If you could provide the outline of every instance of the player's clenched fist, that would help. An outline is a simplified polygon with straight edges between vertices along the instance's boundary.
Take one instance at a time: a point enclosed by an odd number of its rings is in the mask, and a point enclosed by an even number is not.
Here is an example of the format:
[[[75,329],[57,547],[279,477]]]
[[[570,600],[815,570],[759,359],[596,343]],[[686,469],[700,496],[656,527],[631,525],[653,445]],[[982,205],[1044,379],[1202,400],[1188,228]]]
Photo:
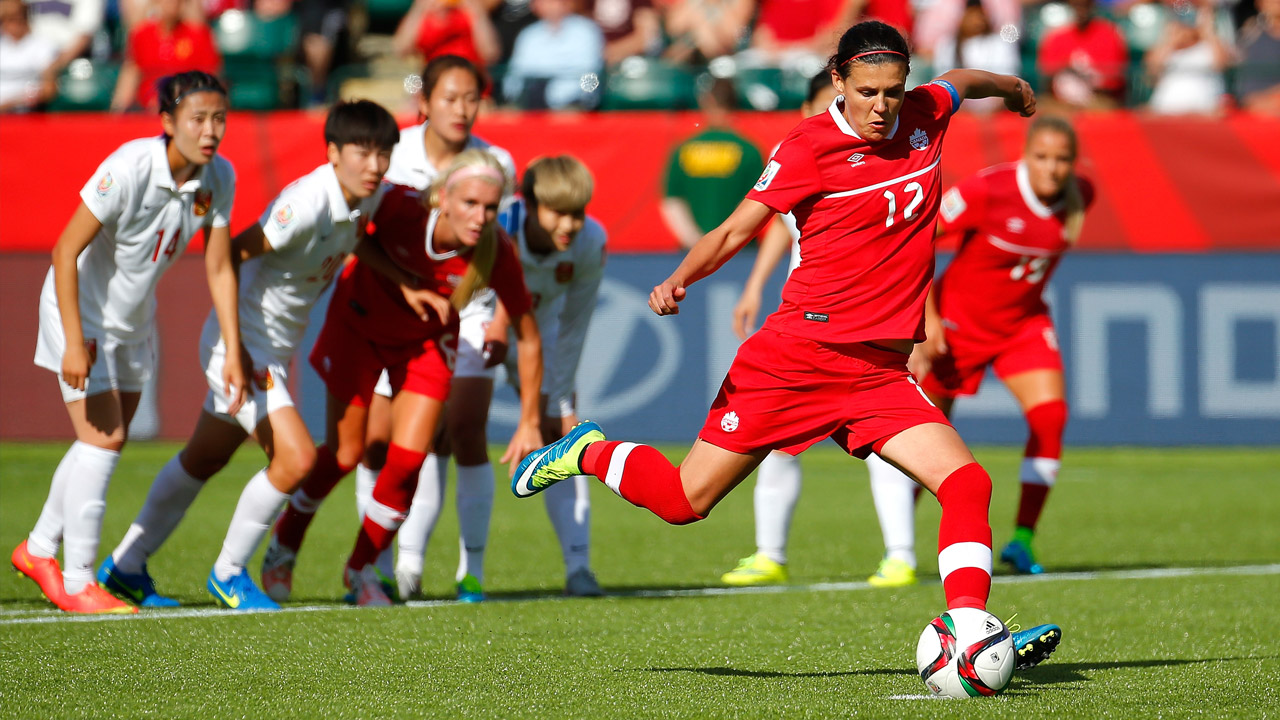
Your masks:
[[[649,299],[649,306],[659,316],[678,314],[679,310],[678,303],[684,299],[687,292],[685,288],[668,279],[653,289]]]
[[[1029,83],[1024,80],[1019,79],[1013,93],[1005,97],[1005,105],[1008,110],[1019,113],[1022,117],[1030,117],[1036,112],[1036,100],[1034,92]]]

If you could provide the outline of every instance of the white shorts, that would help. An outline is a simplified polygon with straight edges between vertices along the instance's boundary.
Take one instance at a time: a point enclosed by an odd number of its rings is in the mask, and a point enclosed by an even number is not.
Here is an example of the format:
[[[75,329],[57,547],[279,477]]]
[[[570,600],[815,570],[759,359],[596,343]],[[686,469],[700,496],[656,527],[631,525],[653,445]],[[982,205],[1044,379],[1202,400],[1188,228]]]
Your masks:
[[[41,303],[37,344],[34,363],[57,374],[64,403],[70,403],[91,396],[115,390],[122,392],[141,392],[145,384],[152,377],[156,363],[154,330],[144,339],[137,341],[123,341],[95,328],[84,326],[85,340],[92,346],[91,357],[97,355],[91,366],[85,390],[77,390],[63,382],[61,377],[62,359],[65,348],[65,339],[60,314],[55,306],[49,308],[46,303]]]
[[[460,326],[457,352],[453,374],[454,378],[468,377],[493,379],[495,375],[495,368],[486,368],[483,356],[483,348],[488,328],[494,317],[496,300],[487,299],[483,294],[464,307],[460,315]],[[390,398],[392,394],[387,374],[384,370],[381,374],[375,387],[375,394]],[[489,295],[493,295],[492,291],[487,291]]]
[[[225,362],[225,346],[220,336],[211,343],[206,325],[206,333],[201,340],[201,360],[209,387],[202,410],[229,424],[238,425],[250,434],[273,412],[279,409],[296,406],[288,390],[288,364],[271,354],[248,348],[253,364],[251,382],[253,394],[248,396],[234,417],[227,412],[230,406],[230,398],[224,393],[222,376]]]

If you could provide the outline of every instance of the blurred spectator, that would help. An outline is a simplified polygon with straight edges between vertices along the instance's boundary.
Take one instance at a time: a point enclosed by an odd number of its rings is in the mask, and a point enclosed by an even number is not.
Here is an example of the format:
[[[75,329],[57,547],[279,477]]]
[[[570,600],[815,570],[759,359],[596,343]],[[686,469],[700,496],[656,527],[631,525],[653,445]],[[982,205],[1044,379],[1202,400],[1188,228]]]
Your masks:
[[[755,0],[674,0],[667,8],[665,14],[665,30],[671,41],[663,56],[674,62],[702,64],[712,59],[737,52],[750,34],[750,23],[755,10]]]
[[[914,41],[918,53],[931,59],[937,55],[940,43],[954,44],[953,40],[959,33],[970,4],[967,0],[935,0],[926,6],[920,8],[915,20]],[[1009,34],[1016,42],[1022,23],[1022,3],[1018,0],[981,0],[982,9],[993,32]]]
[[[49,71],[58,55],[58,49],[48,41],[33,34],[30,27],[27,5],[20,0],[0,0],[0,112],[24,111],[51,99],[57,91],[53,76]]]
[[[482,70],[499,59],[501,52],[499,39],[485,9],[478,0],[416,0],[402,20],[394,36],[394,46],[397,53],[403,57],[419,54],[424,62],[441,55],[456,55],[466,59]]]
[[[482,0],[489,12],[489,18],[497,33],[501,48],[499,62],[507,63],[512,53],[516,39],[522,30],[537,21],[531,7],[530,0]]]
[[[860,15],[865,0],[761,0],[760,8],[752,38],[750,49],[738,56],[745,65],[783,66],[803,70],[807,76],[811,74],[815,66],[821,66],[834,51],[841,33],[856,21]]]
[[[1258,14],[1246,22],[1241,31],[1241,64],[1237,71],[1237,91],[1242,105],[1246,110],[1280,116],[1280,0],[1257,0]]]
[[[1219,36],[1215,28],[1215,9],[1210,2],[1202,0],[1193,20],[1179,16],[1167,23],[1160,41],[1149,50],[1143,62],[1154,87],[1149,103],[1149,109],[1158,114],[1212,114],[1222,109],[1226,88],[1223,72],[1230,65],[1232,57],[1231,49]]]
[[[942,39],[937,45],[934,53],[932,75],[937,76],[956,68],[973,68],[1001,74],[1020,74],[1020,58],[1017,43],[1004,40],[992,25],[980,0],[968,0],[956,36]],[[1003,108],[1003,101],[997,97],[966,101],[962,107],[972,112],[991,112]]]
[[[517,38],[504,80],[504,94],[507,100],[527,109],[591,108],[599,103],[599,73],[603,67],[604,37],[602,31],[592,20],[573,13],[574,0],[532,0],[532,8],[539,20],[525,28]]]
[[[1123,101],[1128,60],[1128,52],[1124,38],[1114,24],[1096,15],[1093,0],[1068,0],[1074,16],[1073,22],[1050,31],[1042,40],[1039,55],[1040,72],[1047,81],[1052,96],[1061,103],[1078,108],[1115,108]]]
[[[661,51],[662,35],[661,19],[651,0],[584,0],[584,15],[595,20],[603,31],[605,39],[604,59],[607,65],[615,65],[626,57],[656,55]]]
[[[861,6],[853,17],[855,21],[878,20],[894,27],[900,31],[905,38],[911,38],[914,26],[914,11],[909,0],[863,0],[857,4]],[[837,35],[842,32],[844,28],[840,28]]]
[[[201,70],[214,74],[220,73],[221,61],[212,32],[207,24],[184,20],[181,0],[157,0],[155,17],[141,23],[130,33],[125,57],[110,108],[117,113],[139,107],[149,110],[157,109],[155,83],[166,75],[188,70]]]
[[[347,3],[342,0],[303,0],[298,7],[299,30],[301,37],[301,48],[304,62],[309,72],[311,85],[310,102],[313,106],[322,103],[326,100],[328,75],[333,65],[335,51],[348,23]],[[275,2],[286,2],[290,0],[271,0]],[[266,4],[260,1],[258,7]]]
[[[666,225],[684,248],[689,248],[706,233],[718,226],[728,217],[763,172],[763,160],[759,151],[752,142],[733,130],[730,125],[730,114],[736,107],[736,89],[730,80],[717,78],[699,97],[699,104],[704,113],[706,129],[677,146],[669,159],[663,198],[660,209]]]
[[[49,69],[55,76],[73,60],[87,54],[91,47],[94,35],[103,25],[105,18],[105,5],[103,0],[32,0],[27,3],[29,10],[29,20],[32,34],[57,48],[59,54]]]

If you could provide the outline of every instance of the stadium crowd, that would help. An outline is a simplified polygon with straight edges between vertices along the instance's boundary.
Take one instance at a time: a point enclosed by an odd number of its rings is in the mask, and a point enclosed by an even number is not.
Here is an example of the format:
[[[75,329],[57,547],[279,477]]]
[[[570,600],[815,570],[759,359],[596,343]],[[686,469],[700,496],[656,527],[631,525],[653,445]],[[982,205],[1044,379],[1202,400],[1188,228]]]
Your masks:
[[[1216,114],[1233,107],[1280,115],[1280,0],[1073,0],[1042,3],[1013,0],[367,0],[361,3],[307,0],[0,0],[0,110],[155,110],[154,80],[175,71],[196,68],[216,73],[231,85],[233,108],[260,109],[322,105],[339,98],[343,82],[406,70],[445,53],[467,57],[493,77],[492,102],[525,109],[694,108],[702,76],[736,77],[741,106],[754,109],[799,108],[805,83],[828,57],[838,31],[861,19],[882,19],[910,36],[917,56],[912,79],[922,81],[956,66],[1019,74],[1035,83],[1043,98],[1066,109],[1136,107],[1163,114]],[[974,102],[968,111],[990,111],[992,106]]]

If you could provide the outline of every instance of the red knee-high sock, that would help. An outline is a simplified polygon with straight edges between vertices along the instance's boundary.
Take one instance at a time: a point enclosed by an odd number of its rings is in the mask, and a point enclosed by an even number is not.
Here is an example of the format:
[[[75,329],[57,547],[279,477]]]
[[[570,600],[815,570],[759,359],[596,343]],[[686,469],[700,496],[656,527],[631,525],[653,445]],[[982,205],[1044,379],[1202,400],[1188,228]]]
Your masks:
[[[392,444],[388,448],[385,464],[379,474],[347,567],[357,571],[374,562],[380,553],[390,546],[398,530],[405,520],[417,487],[419,473],[427,455]]]
[[[633,443],[604,441],[593,443],[584,451],[581,466],[585,473],[595,475],[616,493],[636,506],[648,509],[668,523],[676,525],[688,524],[704,518],[694,512],[684,491],[679,469],[671,464],[662,454],[652,447]]]
[[[1068,415],[1068,406],[1062,399],[1039,404],[1027,411],[1026,416],[1030,431],[1020,474],[1021,492],[1016,522],[1018,527],[1034,530],[1059,470],[1063,435]]]
[[[967,607],[985,609],[990,590],[992,565],[991,532],[988,516],[992,485],[988,473],[976,462],[957,469],[944,480],[937,493],[942,512],[939,530],[939,571],[942,578],[948,609]]]
[[[327,446],[322,445],[317,448],[316,461],[311,473],[300,489],[295,492],[275,526],[274,533],[280,545],[296,551],[300,548],[309,525],[319,506],[332,490],[352,469],[339,464],[335,455]]]

